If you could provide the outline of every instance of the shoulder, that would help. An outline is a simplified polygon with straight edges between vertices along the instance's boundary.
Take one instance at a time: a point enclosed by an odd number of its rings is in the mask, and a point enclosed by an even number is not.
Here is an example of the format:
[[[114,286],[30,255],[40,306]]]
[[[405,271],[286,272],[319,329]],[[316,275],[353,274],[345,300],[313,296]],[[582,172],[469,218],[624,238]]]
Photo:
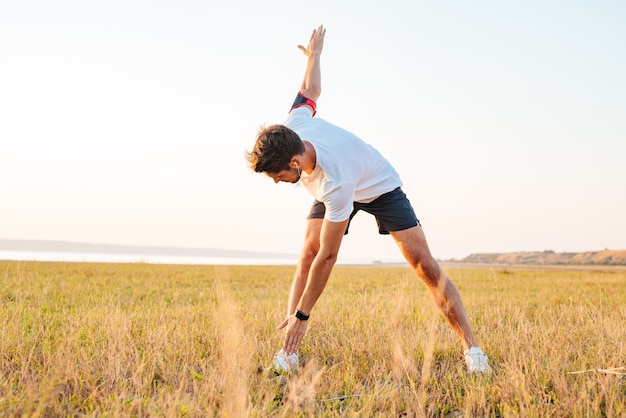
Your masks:
[[[313,120],[313,114],[311,109],[307,106],[300,106],[302,107],[293,108],[288,115],[286,119],[284,124],[289,127],[293,127],[295,125],[305,124]]]

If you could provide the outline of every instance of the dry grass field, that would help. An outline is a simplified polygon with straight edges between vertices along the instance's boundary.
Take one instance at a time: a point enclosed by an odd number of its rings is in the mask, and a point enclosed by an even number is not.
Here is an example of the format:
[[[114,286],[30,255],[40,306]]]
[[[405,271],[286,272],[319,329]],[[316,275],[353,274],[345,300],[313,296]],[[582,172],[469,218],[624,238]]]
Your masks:
[[[0,262],[0,416],[80,416],[231,417],[304,416],[583,417],[626,416],[626,270],[528,270],[452,269],[447,271],[461,292],[480,344],[489,355],[495,372],[489,377],[467,375],[459,341],[436,312],[424,287],[407,267],[337,267],[314,312],[300,353],[303,364],[298,374],[277,377],[267,367],[283,339],[275,327],[283,318],[293,267],[215,266],[9,262]]]

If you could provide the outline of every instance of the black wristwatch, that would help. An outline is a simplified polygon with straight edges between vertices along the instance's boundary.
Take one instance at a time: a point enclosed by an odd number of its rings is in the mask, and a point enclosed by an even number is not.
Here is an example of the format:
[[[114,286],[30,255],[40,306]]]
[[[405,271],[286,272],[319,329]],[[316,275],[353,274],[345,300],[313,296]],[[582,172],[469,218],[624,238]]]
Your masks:
[[[296,310],[295,317],[300,320],[305,321],[309,319],[310,315],[308,315],[304,314],[300,309]]]

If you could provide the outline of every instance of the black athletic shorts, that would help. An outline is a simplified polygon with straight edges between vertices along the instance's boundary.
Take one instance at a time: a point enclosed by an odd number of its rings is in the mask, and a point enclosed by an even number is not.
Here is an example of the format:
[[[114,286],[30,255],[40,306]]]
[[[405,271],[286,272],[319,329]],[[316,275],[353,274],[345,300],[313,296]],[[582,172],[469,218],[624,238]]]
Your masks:
[[[379,230],[379,234],[389,234],[390,231],[401,231],[416,226],[421,225],[405,193],[399,187],[394,190],[384,194],[369,203],[354,202],[354,208],[349,218],[351,221],[358,211],[362,210],[375,216]],[[323,219],[325,214],[325,206],[323,202],[315,200],[306,219]],[[350,221],[346,229],[345,234],[348,234]]]

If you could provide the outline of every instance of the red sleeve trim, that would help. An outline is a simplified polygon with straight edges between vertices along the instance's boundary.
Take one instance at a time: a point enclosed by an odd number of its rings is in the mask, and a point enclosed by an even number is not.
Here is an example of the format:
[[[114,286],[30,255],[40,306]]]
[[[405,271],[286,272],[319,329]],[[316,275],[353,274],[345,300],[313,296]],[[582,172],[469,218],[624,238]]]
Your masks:
[[[295,109],[304,105],[307,105],[311,107],[313,112],[312,116],[315,116],[316,112],[316,103],[312,100],[303,95],[300,91],[297,95],[292,105],[290,112],[294,109]]]

